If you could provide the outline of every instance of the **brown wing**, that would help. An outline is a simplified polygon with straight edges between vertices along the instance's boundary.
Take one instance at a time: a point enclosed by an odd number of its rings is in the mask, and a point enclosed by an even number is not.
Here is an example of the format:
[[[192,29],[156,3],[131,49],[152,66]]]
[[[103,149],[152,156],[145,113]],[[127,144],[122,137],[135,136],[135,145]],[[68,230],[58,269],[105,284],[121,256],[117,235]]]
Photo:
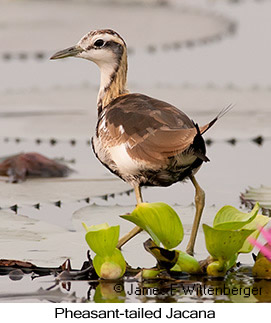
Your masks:
[[[132,158],[147,161],[153,163],[160,163],[167,158],[185,150],[191,145],[197,132],[193,123],[189,117],[175,107],[165,102],[157,100],[141,94],[130,94],[119,97],[107,106],[98,123],[97,128],[97,133],[102,141],[104,146],[111,147],[125,143],[127,147],[127,151]]]

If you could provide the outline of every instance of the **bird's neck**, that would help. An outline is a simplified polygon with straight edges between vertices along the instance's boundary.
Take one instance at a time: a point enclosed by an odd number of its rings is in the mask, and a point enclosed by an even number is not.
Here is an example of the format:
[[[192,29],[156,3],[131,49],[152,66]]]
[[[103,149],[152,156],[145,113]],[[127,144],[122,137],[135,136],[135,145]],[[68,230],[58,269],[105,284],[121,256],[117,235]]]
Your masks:
[[[114,64],[110,63],[111,64],[104,64],[100,66],[101,76],[100,87],[97,101],[98,113],[99,113],[113,100],[119,96],[129,92],[126,88],[127,72],[127,55],[125,51],[120,60]]]

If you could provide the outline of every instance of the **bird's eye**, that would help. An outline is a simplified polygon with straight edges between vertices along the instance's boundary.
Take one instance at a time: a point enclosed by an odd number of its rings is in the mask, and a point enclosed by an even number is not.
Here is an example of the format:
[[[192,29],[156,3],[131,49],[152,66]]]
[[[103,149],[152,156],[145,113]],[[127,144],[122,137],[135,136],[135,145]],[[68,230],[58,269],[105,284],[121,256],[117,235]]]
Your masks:
[[[102,47],[104,45],[104,41],[101,39],[99,39],[95,41],[94,46],[97,47]]]

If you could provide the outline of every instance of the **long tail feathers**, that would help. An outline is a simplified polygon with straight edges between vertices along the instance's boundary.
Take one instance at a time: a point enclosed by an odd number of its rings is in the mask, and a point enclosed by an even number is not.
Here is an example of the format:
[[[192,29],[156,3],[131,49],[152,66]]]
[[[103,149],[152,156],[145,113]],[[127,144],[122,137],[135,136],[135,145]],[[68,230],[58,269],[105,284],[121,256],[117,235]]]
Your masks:
[[[205,133],[210,127],[212,127],[215,122],[222,117],[231,110],[233,109],[234,105],[235,104],[231,104],[221,110],[217,116],[209,123],[206,125],[202,127],[200,127],[200,131],[201,135]]]

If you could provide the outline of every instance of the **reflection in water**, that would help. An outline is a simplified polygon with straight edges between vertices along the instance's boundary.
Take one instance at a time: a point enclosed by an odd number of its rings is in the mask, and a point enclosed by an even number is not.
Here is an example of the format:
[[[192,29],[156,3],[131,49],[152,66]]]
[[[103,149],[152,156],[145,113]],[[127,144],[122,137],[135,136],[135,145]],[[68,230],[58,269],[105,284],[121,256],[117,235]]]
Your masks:
[[[103,281],[101,281],[96,288],[93,300],[97,303],[120,303],[125,302],[126,296],[126,294],[124,288],[124,283],[122,282],[115,283]]]
[[[255,302],[271,302],[271,280],[258,280],[252,277],[252,267],[244,267],[230,273],[224,278],[211,278],[204,276],[185,276],[175,279],[155,279],[140,281],[131,277],[116,281],[94,280],[71,280],[57,281],[52,275],[33,278],[32,274],[25,274],[18,280],[14,280],[14,276],[10,277],[7,274],[0,276],[0,280],[1,284],[4,288],[0,291],[0,302],[24,301],[47,302],[85,302],[108,303],[140,302],[142,303],[155,302],[159,303],[192,302],[230,302],[234,303]],[[11,278],[13,281],[13,290],[11,293],[8,287]]]

